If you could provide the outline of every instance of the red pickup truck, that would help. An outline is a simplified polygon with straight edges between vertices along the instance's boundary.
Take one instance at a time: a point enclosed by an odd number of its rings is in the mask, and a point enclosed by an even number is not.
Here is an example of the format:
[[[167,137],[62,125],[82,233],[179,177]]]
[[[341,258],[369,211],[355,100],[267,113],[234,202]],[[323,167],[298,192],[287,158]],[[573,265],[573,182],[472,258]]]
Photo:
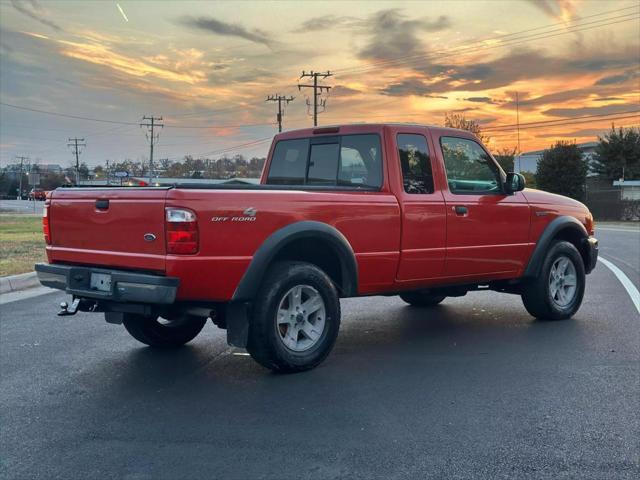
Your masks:
[[[371,124],[304,129],[275,136],[259,185],[176,185],[172,187],[124,188],[58,188],[47,199],[43,221],[48,263],[35,265],[42,284],[73,294],[73,305],[62,304],[62,316],[81,311],[104,312],[107,322],[122,323],[132,336],[151,347],[174,347],[194,339],[209,318],[226,331],[228,343],[246,349],[257,362],[276,371],[299,371],[315,367],[331,352],[340,326],[340,298],[373,295],[397,295],[414,307],[432,307],[447,298],[482,289],[521,295],[526,309],[536,318],[556,320],[569,318],[578,310],[585,290],[585,275],[595,267],[598,252],[592,215],[583,204],[565,197],[527,189],[522,175],[504,172],[473,134],[458,130],[417,125]]]

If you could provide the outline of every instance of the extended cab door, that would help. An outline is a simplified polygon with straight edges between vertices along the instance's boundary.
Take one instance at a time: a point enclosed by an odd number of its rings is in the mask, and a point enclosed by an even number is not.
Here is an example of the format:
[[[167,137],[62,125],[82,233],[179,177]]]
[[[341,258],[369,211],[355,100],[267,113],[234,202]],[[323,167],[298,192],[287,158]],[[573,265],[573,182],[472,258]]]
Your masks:
[[[519,275],[530,252],[529,237],[530,216],[528,203],[521,191],[509,196],[502,191],[503,173],[495,161],[477,140],[444,131],[439,134],[436,130],[432,135],[447,181],[447,187],[443,190],[446,206],[447,253],[444,273],[446,277],[462,278],[467,277],[471,280],[497,274],[501,278]]]
[[[427,130],[423,128],[403,128],[390,128],[394,153],[398,159],[391,164],[397,171],[396,179],[401,184],[394,186],[400,201],[402,216],[401,252],[397,276],[398,282],[409,282],[435,278],[439,278],[443,273],[445,256],[446,226],[446,216],[444,200],[438,180],[441,176],[436,174],[434,169],[436,165],[432,147],[429,143]]]

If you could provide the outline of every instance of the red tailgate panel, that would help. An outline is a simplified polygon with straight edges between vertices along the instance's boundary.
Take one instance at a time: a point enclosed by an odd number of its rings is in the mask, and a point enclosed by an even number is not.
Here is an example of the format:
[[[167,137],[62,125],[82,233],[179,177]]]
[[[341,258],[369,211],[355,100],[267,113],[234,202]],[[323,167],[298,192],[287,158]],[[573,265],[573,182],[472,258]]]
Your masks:
[[[77,263],[125,268],[165,271],[165,257],[164,206],[166,193],[166,189],[58,189],[53,193],[50,210],[50,217],[52,236],[52,244],[47,249],[50,262],[62,262]],[[108,208],[98,208],[96,204],[97,200],[104,201],[108,200]]]

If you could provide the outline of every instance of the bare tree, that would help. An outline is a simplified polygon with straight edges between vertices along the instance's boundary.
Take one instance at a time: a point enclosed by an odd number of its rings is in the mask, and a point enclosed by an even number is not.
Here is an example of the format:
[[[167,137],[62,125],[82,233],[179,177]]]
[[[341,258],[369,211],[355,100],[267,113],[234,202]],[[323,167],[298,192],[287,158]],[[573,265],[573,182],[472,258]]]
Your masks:
[[[489,140],[489,137],[482,135],[481,128],[477,122],[473,120],[467,120],[463,114],[453,112],[445,113],[445,127],[452,128],[460,129],[468,131],[472,133],[480,140],[484,143]]]

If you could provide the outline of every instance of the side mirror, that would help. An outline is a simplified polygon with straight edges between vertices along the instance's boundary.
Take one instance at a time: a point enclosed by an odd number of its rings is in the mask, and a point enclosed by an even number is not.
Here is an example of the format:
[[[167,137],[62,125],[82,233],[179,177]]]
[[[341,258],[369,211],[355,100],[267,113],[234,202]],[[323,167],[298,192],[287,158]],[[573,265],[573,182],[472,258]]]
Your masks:
[[[526,185],[526,181],[524,176],[518,173],[511,172],[507,174],[505,183],[504,188],[505,193],[510,194],[520,191],[524,189]]]

